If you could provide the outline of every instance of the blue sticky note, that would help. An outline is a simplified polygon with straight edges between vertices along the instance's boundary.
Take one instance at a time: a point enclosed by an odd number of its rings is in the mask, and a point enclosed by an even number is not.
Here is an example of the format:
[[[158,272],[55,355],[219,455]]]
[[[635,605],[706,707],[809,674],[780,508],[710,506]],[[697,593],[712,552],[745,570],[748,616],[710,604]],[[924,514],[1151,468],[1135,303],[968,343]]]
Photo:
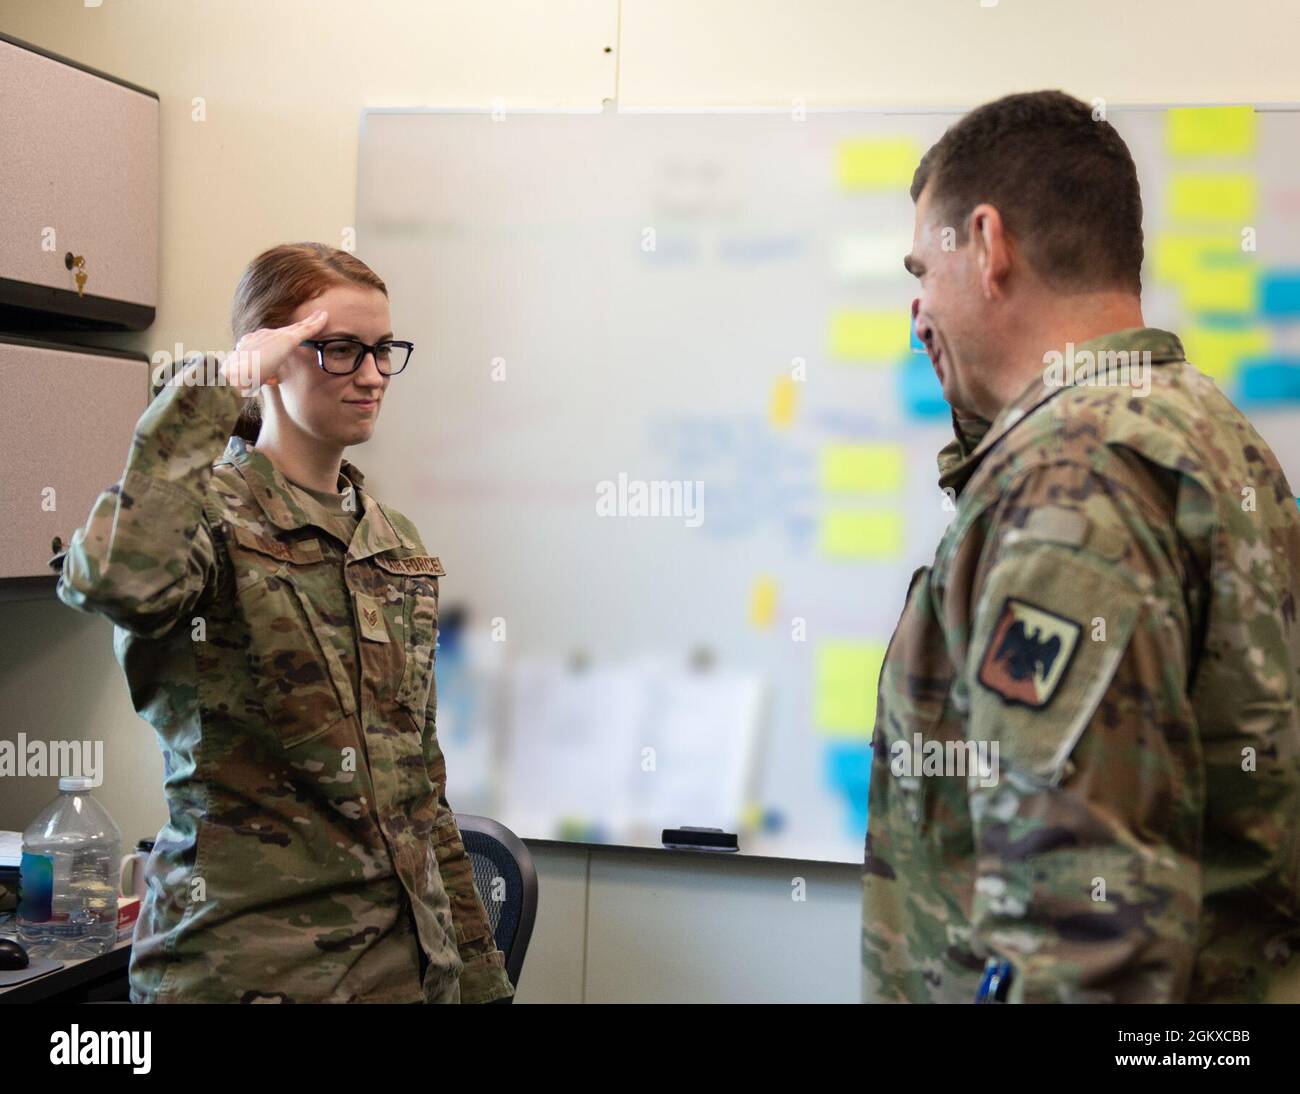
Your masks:
[[[825,759],[825,772],[827,780],[848,807],[846,822],[849,832],[856,837],[862,837],[867,827],[868,798],[873,750],[868,743],[835,743],[827,747]]]
[[[1240,362],[1237,377],[1236,401],[1242,407],[1300,403],[1300,357],[1266,356],[1247,357]]]
[[[928,356],[922,357],[914,355],[901,362],[899,373],[899,398],[905,410],[912,416],[927,419],[947,419],[950,415],[950,408],[943,396],[941,385]]]
[[[1260,310],[1265,316],[1284,317],[1300,317],[1300,270],[1291,270],[1272,270],[1261,274],[1259,283],[1260,301]]]

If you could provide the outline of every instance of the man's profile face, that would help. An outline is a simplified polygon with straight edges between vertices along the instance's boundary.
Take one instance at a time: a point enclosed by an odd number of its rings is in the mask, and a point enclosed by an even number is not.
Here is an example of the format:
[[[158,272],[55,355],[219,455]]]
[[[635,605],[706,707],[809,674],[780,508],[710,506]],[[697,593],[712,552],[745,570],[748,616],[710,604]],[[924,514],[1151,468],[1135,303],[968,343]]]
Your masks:
[[[978,368],[988,341],[987,320],[977,270],[973,269],[972,242],[956,243],[956,225],[941,224],[931,202],[931,187],[927,184],[915,205],[914,237],[910,254],[904,260],[905,267],[919,280],[920,294],[913,302],[913,314],[918,336],[925,345],[942,388],[945,400],[956,409],[969,413],[978,413],[980,388]]]

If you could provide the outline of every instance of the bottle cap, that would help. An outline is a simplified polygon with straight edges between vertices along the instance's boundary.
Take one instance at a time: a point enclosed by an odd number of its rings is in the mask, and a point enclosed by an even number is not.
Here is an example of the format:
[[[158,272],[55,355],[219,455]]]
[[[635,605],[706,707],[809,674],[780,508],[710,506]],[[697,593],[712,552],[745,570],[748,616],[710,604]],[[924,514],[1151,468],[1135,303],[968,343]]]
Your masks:
[[[88,791],[96,787],[96,783],[94,779],[87,777],[60,777],[58,785],[60,791]]]

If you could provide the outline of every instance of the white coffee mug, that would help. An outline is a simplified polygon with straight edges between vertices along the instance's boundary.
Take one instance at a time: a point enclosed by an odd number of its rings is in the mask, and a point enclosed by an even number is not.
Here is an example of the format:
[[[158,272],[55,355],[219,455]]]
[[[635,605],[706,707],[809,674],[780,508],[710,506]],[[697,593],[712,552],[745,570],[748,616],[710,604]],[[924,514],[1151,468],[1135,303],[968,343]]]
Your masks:
[[[144,866],[149,856],[149,851],[138,850],[122,857],[119,874],[119,890],[123,896],[144,899],[146,888]]]

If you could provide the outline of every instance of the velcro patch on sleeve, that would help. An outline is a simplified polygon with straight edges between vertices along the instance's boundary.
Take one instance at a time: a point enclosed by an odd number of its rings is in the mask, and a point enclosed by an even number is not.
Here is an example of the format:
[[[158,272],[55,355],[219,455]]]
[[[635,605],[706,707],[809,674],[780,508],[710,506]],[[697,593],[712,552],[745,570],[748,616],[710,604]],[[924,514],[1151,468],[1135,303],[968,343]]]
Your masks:
[[[1055,506],[1040,506],[1029,513],[1023,529],[1025,538],[1041,539],[1069,546],[1080,546],[1087,540],[1091,524],[1082,512]]]

